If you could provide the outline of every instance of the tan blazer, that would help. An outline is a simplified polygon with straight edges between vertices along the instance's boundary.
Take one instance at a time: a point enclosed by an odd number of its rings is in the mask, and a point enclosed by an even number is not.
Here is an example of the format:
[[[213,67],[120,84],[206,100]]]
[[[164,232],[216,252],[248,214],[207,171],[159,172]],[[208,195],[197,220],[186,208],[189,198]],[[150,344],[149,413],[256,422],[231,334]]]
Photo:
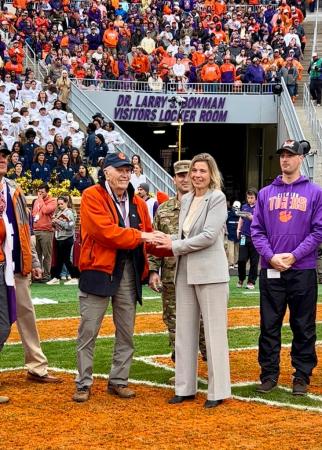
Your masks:
[[[196,216],[191,226],[188,238],[181,240],[183,223],[187,215],[194,196],[193,192],[186,194],[182,197],[180,210],[178,239],[174,240],[172,246],[173,253],[177,258],[177,267],[178,265],[179,257],[183,255],[188,255],[187,264],[187,278],[188,284],[204,284],[228,282],[229,278],[228,262],[224,248],[224,229],[227,217],[227,207],[225,195],[219,190],[208,190],[200,207],[200,214]]]

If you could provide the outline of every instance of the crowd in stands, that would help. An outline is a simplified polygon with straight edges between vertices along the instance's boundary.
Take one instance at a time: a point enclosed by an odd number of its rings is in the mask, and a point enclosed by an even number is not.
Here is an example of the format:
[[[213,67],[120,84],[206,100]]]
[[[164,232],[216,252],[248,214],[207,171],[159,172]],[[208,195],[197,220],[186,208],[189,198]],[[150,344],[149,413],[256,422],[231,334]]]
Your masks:
[[[17,40],[10,56],[11,60],[3,64],[18,76],[23,72],[20,40],[25,40],[48,69],[46,84],[60,93],[62,102],[67,103],[70,78],[77,79],[82,87],[93,90],[98,86],[115,86],[115,80],[123,80],[129,90],[132,83],[140,81],[148,82],[151,90],[160,90],[165,83],[177,83],[182,90],[196,83],[257,83],[274,82],[283,76],[289,84],[301,78],[302,67],[300,62],[305,48],[306,39],[303,23],[306,13],[304,0],[286,0],[267,2],[259,4],[258,0],[249,0],[250,5],[243,3],[228,4],[223,0],[211,0],[199,1],[189,0],[169,1],[153,0],[140,3],[111,0],[100,0],[70,4],[69,0],[51,0],[27,3],[27,9],[17,9],[14,19],[8,19],[4,11],[5,22],[11,21],[18,31]],[[14,0],[21,6],[25,0]]]

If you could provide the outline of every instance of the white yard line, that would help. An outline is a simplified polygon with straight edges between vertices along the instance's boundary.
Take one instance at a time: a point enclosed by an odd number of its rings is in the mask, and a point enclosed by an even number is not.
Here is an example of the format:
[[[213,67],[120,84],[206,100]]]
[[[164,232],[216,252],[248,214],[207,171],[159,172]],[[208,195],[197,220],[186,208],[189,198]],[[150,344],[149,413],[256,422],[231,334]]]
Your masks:
[[[281,408],[286,408],[298,410],[322,413],[322,408],[296,404],[285,403],[276,401],[268,400],[258,397],[245,397],[232,394],[231,398],[244,402],[251,403],[260,403],[269,406],[273,406]],[[150,380],[143,380],[129,379],[129,383],[137,385],[142,385],[150,387],[154,387],[164,389],[173,390],[173,386],[167,384],[163,384],[149,381]],[[59,373],[67,373],[73,375],[77,375],[78,371],[74,369],[65,369],[53,367],[48,367],[48,370]],[[4,372],[24,370],[24,367],[18,367],[16,368],[12,368],[0,369],[0,372]],[[232,387],[237,387],[246,386],[255,383],[249,382],[244,383],[237,383],[232,385]],[[108,379],[108,374],[93,374],[93,377],[96,378]],[[317,400],[322,400],[322,397],[317,396],[312,394],[308,394],[307,397]],[[198,392],[206,395],[207,391],[203,389],[198,389]],[[289,388],[279,387],[289,392]],[[159,355],[154,355],[155,357]]]

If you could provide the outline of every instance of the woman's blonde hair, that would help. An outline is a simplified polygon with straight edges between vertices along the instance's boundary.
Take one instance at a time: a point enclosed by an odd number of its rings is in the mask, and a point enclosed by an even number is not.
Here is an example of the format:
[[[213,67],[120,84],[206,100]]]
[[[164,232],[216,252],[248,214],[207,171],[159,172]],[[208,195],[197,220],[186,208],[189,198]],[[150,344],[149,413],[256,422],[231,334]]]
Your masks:
[[[221,190],[223,186],[223,182],[222,177],[215,160],[209,153],[201,153],[199,154],[194,156],[191,162],[189,170],[189,175],[191,178],[192,169],[194,166],[196,162],[206,162],[208,166],[210,174],[210,181],[209,188],[212,189],[216,189]]]

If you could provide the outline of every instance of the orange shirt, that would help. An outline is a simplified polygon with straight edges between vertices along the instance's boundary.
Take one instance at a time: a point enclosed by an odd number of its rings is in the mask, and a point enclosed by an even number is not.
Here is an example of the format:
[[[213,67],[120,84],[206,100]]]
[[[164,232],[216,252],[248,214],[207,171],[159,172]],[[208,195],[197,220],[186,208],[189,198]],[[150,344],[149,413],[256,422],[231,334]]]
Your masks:
[[[147,73],[149,70],[149,62],[148,58],[144,55],[140,55],[133,58],[131,66],[137,73]]]
[[[201,71],[201,77],[202,81],[207,82],[216,82],[220,81],[221,77],[221,73],[218,65],[214,63],[213,64],[207,63],[209,64],[204,65]]]
[[[5,65],[5,70],[9,72],[13,71],[17,74],[21,75],[23,71],[23,67],[21,63],[14,64],[10,61],[8,61]]]
[[[204,53],[201,53],[197,51],[198,52],[194,52],[192,56],[192,62],[195,67],[197,67],[204,63],[206,61],[206,57]]]
[[[224,15],[227,11],[227,7],[225,2],[217,1],[216,1],[214,5],[214,10],[215,14],[219,16]]]
[[[112,29],[108,29],[104,32],[103,39],[103,43],[108,47],[114,48],[117,46],[118,40],[118,33],[116,30]]]

